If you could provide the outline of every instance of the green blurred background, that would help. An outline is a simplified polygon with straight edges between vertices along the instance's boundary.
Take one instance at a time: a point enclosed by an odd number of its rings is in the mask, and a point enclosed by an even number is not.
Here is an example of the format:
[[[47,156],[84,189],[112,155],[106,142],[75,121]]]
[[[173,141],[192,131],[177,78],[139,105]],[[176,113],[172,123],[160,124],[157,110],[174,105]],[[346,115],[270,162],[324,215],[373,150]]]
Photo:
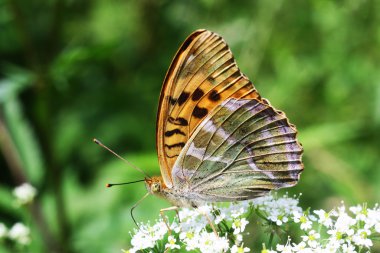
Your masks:
[[[155,122],[159,92],[167,69],[178,47],[191,32],[200,28],[206,28],[222,35],[229,44],[241,69],[253,82],[263,97],[268,98],[275,107],[284,111],[299,130],[299,138],[305,149],[304,158],[305,170],[298,185],[289,191],[293,194],[302,192],[301,202],[304,207],[329,208],[338,205],[342,199],[348,204],[366,202],[373,204],[379,201],[380,187],[380,1],[373,0],[327,1],[279,0],[233,1],[200,0],[196,1],[110,0],[76,1],[68,0],[37,1],[0,0],[0,169],[0,221],[9,226],[20,220],[26,221],[32,230],[32,244],[26,248],[28,252],[120,252],[120,248],[127,248],[130,240],[129,231],[134,228],[129,209],[146,191],[143,183],[117,188],[105,189],[105,183],[139,180],[143,176],[92,142],[94,136],[150,174],[160,174],[155,149]],[[38,189],[37,199],[29,209],[16,208],[13,203],[12,188],[27,180]],[[164,201],[150,196],[135,210],[137,221],[155,220],[160,209],[169,205]],[[252,224],[250,230],[256,232]]]

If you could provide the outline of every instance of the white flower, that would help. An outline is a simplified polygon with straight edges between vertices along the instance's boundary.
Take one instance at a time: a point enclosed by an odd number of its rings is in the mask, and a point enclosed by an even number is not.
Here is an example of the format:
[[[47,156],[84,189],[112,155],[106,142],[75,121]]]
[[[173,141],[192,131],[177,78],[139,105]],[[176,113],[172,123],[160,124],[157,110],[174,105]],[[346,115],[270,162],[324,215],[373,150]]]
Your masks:
[[[277,251],[284,253],[292,253],[293,251],[292,252],[292,247],[289,245],[282,245],[280,244],[276,246]]]
[[[298,199],[288,197],[288,195],[282,196],[284,197],[279,198],[275,195],[270,195],[255,199],[252,201],[253,205],[257,208],[270,220],[276,223],[276,225],[280,226],[285,223],[289,221],[293,212],[302,212],[302,209],[298,205]]]
[[[374,227],[375,231],[379,233],[380,233],[380,210],[376,207],[373,209],[367,209],[367,216],[365,220],[365,225],[363,226],[367,229]]]
[[[341,245],[341,242],[344,240],[336,240],[336,237],[330,237],[326,245],[325,246],[326,252],[335,252],[333,253],[337,252]]]
[[[135,253],[137,250],[133,248],[132,248],[128,250],[121,249],[123,250],[120,250],[124,253]]]
[[[298,212],[293,212],[293,219],[295,223],[301,223],[300,229],[301,228],[303,230],[307,230],[311,228],[312,227],[312,223],[306,215],[302,213]]]
[[[159,240],[163,239],[163,238],[168,231],[167,227],[164,221],[162,220],[158,221],[153,227],[149,228],[148,231],[151,235],[154,240]]]
[[[226,218],[226,213],[224,212],[220,212],[220,214],[216,216],[216,217],[214,221],[214,223],[217,225],[218,224]]]
[[[276,247],[277,251],[285,253],[291,253],[293,252],[292,247],[290,244],[291,244],[291,240],[289,236],[288,239],[285,245],[278,244]]]
[[[345,253],[357,253],[357,252],[354,246],[350,244],[343,244],[341,248],[342,248],[342,252]]]
[[[185,231],[191,230],[197,233],[199,233],[205,226],[209,224],[209,223],[205,215],[200,214],[200,212],[194,209],[193,209],[184,208],[179,211],[180,223],[181,229]],[[202,210],[206,209],[206,207],[201,207],[201,211]]]
[[[236,218],[240,218],[245,214],[248,212],[250,205],[250,201],[241,201],[236,203],[232,202],[228,206],[224,206],[219,208],[216,217],[214,221],[215,224],[219,224],[222,220],[228,221],[232,221],[236,219]]]
[[[338,217],[334,225],[335,229],[338,231],[342,233],[347,233],[345,234],[352,235],[353,233],[353,231],[351,227],[352,226],[357,222],[345,213],[344,212],[340,212]]]
[[[339,245],[344,242],[343,238],[343,234],[339,231],[335,229],[331,229],[326,232],[330,235],[329,242],[329,243],[333,244],[337,244]]]
[[[264,247],[261,251],[261,253],[278,253],[274,250],[269,250],[265,248]]]
[[[269,213],[268,219],[276,223],[276,225],[280,226],[285,222],[287,221],[287,217],[285,216],[284,215],[283,210],[277,209],[273,209],[270,214]]]
[[[183,243],[184,242],[186,246],[186,250],[189,251],[193,250],[197,248],[198,248],[199,244],[199,234],[196,234],[192,231],[189,231],[185,232],[181,232],[179,236]]]
[[[179,217],[181,221],[182,222],[186,221],[188,219],[192,218],[194,215],[194,210],[191,210],[187,208],[183,208],[179,210]]]
[[[176,244],[176,239],[174,238],[175,237],[170,235],[168,238],[168,242],[165,246],[166,249],[180,249],[180,246]]]
[[[312,230],[310,232],[309,230],[308,236],[301,236],[304,242],[308,242],[307,243],[311,248],[315,248],[319,245],[318,240],[320,238],[320,234],[315,232],[316,231]]]
[[[234,209],[231,210],[231,217],[236,218],[237,218],[244,214],[246,210],[245,209],[245,208],[238,205],[236,205]]]
[[[240,234],[236,234],[235,237],[235,241],[239,243],[240,244],[243,240],[243,236]]]
[[[375,226],[375,231],[378,233],[380,233],[380,223],[377,223]]]
[[[135,250],[135,251],[154,247],[155,243],[148,235],[141,231],[139,231],[132,237],[131,244],[134,247],[130,250]]]
[[[264,244],[261,253],[334,253],[338,252],[345,253],[370,252],[372,245],[372,241],[380,232],[380,212],[378,204],[373,209],[367,208],[366,204],[347,208],[343,204],[329,212],[324,210],[304,211],[298,205],[299,199],[286,196],[279,198],[275,195],[270,195],[250,201],[245,201],[234,203],[225,203],[215,207],[211,205],[201,206],[199,210],[184,208],[179,211],[180,221],[169,224],[172,233],[165,242],[164,239],[169,231],[162,219],[152,226],[148,225],[142,225],[136,230],[132,239],[132,248],[127,252],[134,253],[142,249],[152,251],[165,245],[166,250],[179,249],[201,252],[224,252],[241,253],[248,252],[249,248],[244,247],[243,234],[248,223],[247,217],[251,206],[265,222],[261,224],[268,226],[267,220],[274,222],[279,226],[288,223],[294,222],[299,224],[298,231],[306,231],[305,235],[300,238],[294,238],[297,243],[293,243],[290,238],[285,245],[278,244],[275,249],[267,250]],[[210,231],[209,222],[206,218],[206,214],[217,225],[223,230],[217,235]],[[233,244],[226,238],[235,239]],[[312,229],[318,227],[318,232]],[[349,215],[345,210],[350,210]],[[326,236],[321,239],[321,234]],[[227,230],[227,234],[222,233]]]
[[[248,248],[243,246],[239,246],[235,245],[231,248],[231,253],[241,253],[248,252],[251,250]]]
[[[307,246],[305,242],[303,241],[298,244],[294,244],[293,242],[293,244],[292,250],[295,252],[300,252],[304,253],[308,252],[309,249],[305,247],[307,247]]]
[[[0,223],[0,239],[6,237],[7,235],[7,227],[2,223]]]
[[[204,212],[204,214],[208,214],[211,213],[212,208],[211,206],[206,204],[207,205],[200,206],[198,207],[198,211],[203,214]]]
[[[30,231],[28,227],[21,223],[15,223],[9,231],[8,235],[10,239],[14,240],[20,244],[25,245],[29,244],[30,243],[30,239],[29,234],[30,236]]]
[[[329,213],[321,209],[322,210],[315,210],[314,213],[316,213],[318,216],[318,223],[322,224],[323,225],[328,228],[332,226],[333,222],[331,218],[331,212]]]
[[[240,219],[235,219],[232,224],[232,228],[234,229],[234,234],[238,234],[243,232],[244,231],[247,224],[249,223],[247,219],[246,218],[242,218]]]
[[[179,233],[181,229],[181,225],[178,223],[174,221],[173,222],[170,226],[169,225],[171,231],[174,231],[175,233]]]
[[[20,204],[27,204],[33,201],[33,200],[37,193],[36,189],[31,185],[28,183],[23,183],[23,184],[15,188],[13,192],[17,200]]]
[[[349,209],[352,213],[356,215],[355,219],[358,221],[362,221],[366,220],[367,216],[367,209],[362,205],[359,205],[351,207]]]
[[[372,233],[369,230],[359,229],[356,234],[352,236],[352,240],[355,244],[359,246],[363,246],[368,248],[372,246],[373,245],[372,240],[367,237]]]
[[[154,247],[156,241],[164,239],[163,238],[168,231],[164,221],[160,220],[155,225],[151,226],[148,224],[140,224],[139,229],[135,230],[135,234],[132,238],[131,243],[133,247],[132,250],[136,250],[135,251]]]
[[[201,252],[206,253],[211,252],[209,253],[218,252],[226,252],[229,247],[229,243],[227,238],[218,236],[213,233],[209,233],[205,231],[203,231],[200,236],[199,243],[199,248]]]
[[[282,214],[277,214],[273,213],[267,218],[270,220],[276,223],[277,226],[281,226],[284,223],[288,222],[288,217],[287,217]]]

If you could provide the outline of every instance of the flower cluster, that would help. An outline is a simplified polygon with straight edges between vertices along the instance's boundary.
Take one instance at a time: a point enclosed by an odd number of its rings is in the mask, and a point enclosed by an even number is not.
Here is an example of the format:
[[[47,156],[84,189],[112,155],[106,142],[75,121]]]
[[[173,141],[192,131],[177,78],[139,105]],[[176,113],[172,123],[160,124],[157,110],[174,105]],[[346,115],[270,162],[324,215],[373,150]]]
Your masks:
[[[129,252],[133,253],[142,250],[157,252],[163,252],[168,249],[182,249],[186,251],[196,250],[202,252],[225,252],[230,249],[233,253],[250,251],[247,247],[243,247],[243,233],[248,223],[249,223],[246,216],[248,211],[253,206],[248,202],[238,202],[240,203],[228,204],[221,206],[206,205],[196,209],[192,209],[184,208],[179,211],[178,216],[170,225],[170,231],[162,219],[158,220],[153,226],[149,224],[140,224],[139,228],[134,230],[131,242],[132,248],[124,252]],[[219,233],[217,234],[213,231],[214,228]]]
[[[24,246],[29,244],[31,240],[30,235],[30,228],[25,225],[21,222],[18,222],[9,228],[4,224],[0,221],[0,242],[7,241],[17,245]],[[28,183],[24,183],[13,190],[13,195],[15,196],[15,200],[17,204],[17,206],[26,205],[32,202],[37,193],[36,189]]]
[[[283,197],[278,197],[274,193],[273,195],[269,195],[259,198],[252,200],[253,205],[257,208],[258,214],[259,215],[263,216],[270,221],[275,223],[276,225],[280,226],[291,221],[292,215],[294,213],[302,213],[302,208],[298,206],[299,202],[299,197],[290,198],[286,193]]]
[[[13,193],[16,198],[17,203],[21,205],[24,205],[32,202],[37,193],[36,189],[31,185],[27,183],[23,183],[23,184],[19,186],[14,189]]]
[[[23,223],[19,222],[15,224],[9,229],[2,223],[0,223],[0,240],[7,239],[8,239],[18,244],[22,245],[26,245],[30,243],[30,232],[29,228],[24,225]]]
[[[310,211],[309,209],[303,210],[299,205],[299,197],[270,195],[250,201],[245,201],[233,203],[223,203],[219,205],[206,205],[196,209],[184,208],[179,211],[178,215],[169,225],[160,218],[154,225],[142,224],[131,235],[131,242],[132,248],[124,252],[164,252],[168,250],[176,250],[206,252],[227,252],[237,253],[250,252],[249,248],[244,246],[243,236],[249,233],[244,231],[249,223],[250,214],[254,213],[263,226],[272,226],[267,231],[273,231],[273,226],[285,230],[286,225],[291,225],[296,228],[291,233],[300,235],[289,238],[281,244],[281,240],[276,246],[263,244],[262,253],[289,253],[298,252],[302,253],[317,252],[368,252],[373,245],[373,238],[380,236],[380,209],[377,205],[372,209],[363,204],[346,209],[343,204],[339,207],[328,212],[321,210]]]
[[[285,253],[300,252],[304,253],[315,252],[345,252],[349,253],[360,252],[368,252],[373,245],[373,238],[379,237],[380,233],[380,209],[378,205],[371,209],[366,206],[366,204],[354,206],[347,209],[343,204],[341,206],[328,212],[321,210],[316,210],[311,213],[307,212],[297,212],[293,213],[293,221],[300,224],[300,229],[304,231],[304,235],[301,238],[301,242],[295,243],[289,238],[285,245],[278,244],[275,250],[267,250],[264,248],[264,252],[268,253],[287,252]]]

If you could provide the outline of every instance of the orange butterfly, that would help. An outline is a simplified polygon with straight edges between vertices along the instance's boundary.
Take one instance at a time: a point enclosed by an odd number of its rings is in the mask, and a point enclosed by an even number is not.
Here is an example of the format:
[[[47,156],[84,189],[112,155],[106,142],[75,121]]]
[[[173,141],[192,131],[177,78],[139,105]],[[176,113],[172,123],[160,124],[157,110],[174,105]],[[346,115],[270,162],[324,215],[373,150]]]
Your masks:
[[[262,98],[247,77],[241,73],[228,46],[220,36],[208,30],[197,30],[188,37],[178,51],[166,75],[161,93],[157,118],[157,151],[162,176],[145,179],[148,191],[166,199],[176,206],[196,207],[205,202],[246,200],[261,196],[273,189],[292,186],[296,184],[303,169],[301,158],[303,150],[296,138],[297,132],[295,126],[289,123],[284,113],[273,108],[268,101]]]
[[[166,199],[175,206],[160,211],[174,210],[178,207],[196,207],[207,202],[234,201],[252,199],[263,195],[274,189],[293,186],[298,182],[300,174],[303,170],[302,156],[303,150],[296,137],[297,131],[294,125],[290,124],[284,113],[273,108],[266,99],[262,98],[249,80],[239,69],[227,44],[219,35],[207,30],[197,30],[188,37],[177,52],[167,73],[161,93],[157,118],[157,151],[162,176],[144,178],[148,192],[132,209],[149,194],[157,195]]]

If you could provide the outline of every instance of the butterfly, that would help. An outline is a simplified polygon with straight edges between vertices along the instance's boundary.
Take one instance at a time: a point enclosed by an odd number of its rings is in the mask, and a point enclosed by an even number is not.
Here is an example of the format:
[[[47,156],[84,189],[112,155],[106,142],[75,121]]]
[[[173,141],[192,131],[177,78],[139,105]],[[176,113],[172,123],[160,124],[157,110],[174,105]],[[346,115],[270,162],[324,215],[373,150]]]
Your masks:
[[[260,197],[272,190],[296,185],[303,170],[302,155],[303,149],[297,138],[297,130],[288,120],[284,113],[273,108],[267,100],[261,97],[249,79],[240,71],[228,46],[221,36],[208,30],[196,30],[183,43],[176,54],[166,75],[160,95],[156,129],[156,145],[161,173],[161,176],[145,178],[145,183],[149,193],[163,197],[176,207],[196,207],[208,202],[240,201]]]

